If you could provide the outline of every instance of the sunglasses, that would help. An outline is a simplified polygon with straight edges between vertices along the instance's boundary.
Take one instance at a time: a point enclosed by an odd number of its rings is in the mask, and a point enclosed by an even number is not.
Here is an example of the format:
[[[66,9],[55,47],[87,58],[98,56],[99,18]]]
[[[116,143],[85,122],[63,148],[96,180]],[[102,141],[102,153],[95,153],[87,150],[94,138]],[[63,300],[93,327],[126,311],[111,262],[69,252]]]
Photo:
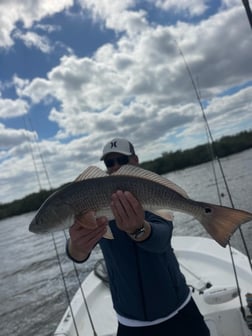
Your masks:
[[[111,168],[111,167],[115,166],[116,163],[121,166],[121,165],[125,165],[129,163],[129,156],[123,155],[121,156],[116,158],[110,159],[105,159],[104,162],[107,168]]]

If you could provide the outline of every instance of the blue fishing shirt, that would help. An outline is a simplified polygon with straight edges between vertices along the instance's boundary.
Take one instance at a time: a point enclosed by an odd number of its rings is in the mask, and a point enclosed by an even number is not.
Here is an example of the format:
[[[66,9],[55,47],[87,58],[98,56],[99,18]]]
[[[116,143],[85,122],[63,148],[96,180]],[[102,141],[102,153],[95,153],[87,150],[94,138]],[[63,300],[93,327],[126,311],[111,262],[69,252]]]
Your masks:
[[[151,226],[151,234],[145,241],[137,242],[131,239],[125,232],[120,230],[116,225],[115,221],[110,221],[109,225],[114,236],[113,240],[102,238],[99,243],[101,247],[107,267],[113,304],[116,312],[122,316],[132,319],[143,321],[152,321],[167,316],[177,310],[185,301],[189,294],[189,289],[186,283],[184,275],[181,273],[178,262],[171,245],[171,241],[173,228],[173,223],[165,219],[150,212],[145,212],[145,220],[149,222]]]

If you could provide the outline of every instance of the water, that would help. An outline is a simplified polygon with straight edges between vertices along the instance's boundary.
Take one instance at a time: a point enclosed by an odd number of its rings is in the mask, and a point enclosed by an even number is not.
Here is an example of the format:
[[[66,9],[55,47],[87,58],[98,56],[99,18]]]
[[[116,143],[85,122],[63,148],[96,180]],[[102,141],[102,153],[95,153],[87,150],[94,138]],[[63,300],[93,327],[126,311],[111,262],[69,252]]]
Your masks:
[[[51,235],[34,235],[28,231],[28,225],[34,214],[30,213],[0,221],[1,234],[0,239],[1,270],[0,277],[0,326],[0,336],[10,335],[15,336],[49,336],[53,334],[67,306],[67,301],[53,242]],[[252,212],[252,149],[222,160],[224,169],[235,207]],[[199,166],[168,174],[167,177],[185,189],[193,199],[215,203],[219,203],[211,166],[209,162]],[[59,256],[66,280],[70,298],[73,296],[78,287],[78,283],[72,263],[65,257],[65,235],[60,231],[54,235]],[[174,234],[181,235],[208,236],[203,227],[188,216],[176,213],[174,225],[175,225]],[[100,250],[96,248],[88,262],[83,265],[77,265],[81,282],[92,269],[96,261],[102,256]],[[252,224],[244,224],[242,229],[248,245],[250,255],[252,255]],[[230,205],[219,171],[216,171],[221,191],[224,195],[222,199],[223,205]],[[238,231],[232,239],[232,244],[240,250],[244,251]]]

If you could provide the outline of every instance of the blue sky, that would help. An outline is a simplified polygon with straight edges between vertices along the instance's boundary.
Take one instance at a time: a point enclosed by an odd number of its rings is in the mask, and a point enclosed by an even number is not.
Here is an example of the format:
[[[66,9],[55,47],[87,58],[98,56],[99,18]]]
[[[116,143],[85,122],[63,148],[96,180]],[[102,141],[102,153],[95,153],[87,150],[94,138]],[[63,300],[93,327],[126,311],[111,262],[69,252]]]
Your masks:
[[[252,33],[241,1],[235,0],[212,1],[208,0],[177,1],[171,0],[78,0],[39,0],[35,2],[27,0],[0,2],[0,203],[5,203],[37,191],[41,188],[48,188],[47,170],[51,186],[56,187],[73,179],[90,164],[102,167],[99,158],[103,144],[115,137],[126,137],[134,143],[141,162],[160,156],[164,152],[193,147],[207,141],[200,108],[178,47],[183,53],[199,89],[213,135],[217,139],[224,135],[252,129],[251,107],[252,85]]]

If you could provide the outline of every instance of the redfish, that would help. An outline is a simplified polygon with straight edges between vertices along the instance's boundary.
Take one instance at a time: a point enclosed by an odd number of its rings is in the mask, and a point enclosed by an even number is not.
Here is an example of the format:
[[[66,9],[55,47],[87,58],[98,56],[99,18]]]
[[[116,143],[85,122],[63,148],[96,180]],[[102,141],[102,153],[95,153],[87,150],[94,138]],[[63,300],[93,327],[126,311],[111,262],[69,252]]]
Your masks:
[[[252,213],[245,211],[208,203],[201,202],[190,199],[186,192],[180,187],[164,177],[136,166],[124,165],[117,171],[110,175],[98,168],[94,166],[88,168],[73,182],[52,194],[42,205],[29,226],[30,231],[36,233],[52,232],[68,228],[73,224],[74,217],[91,210],[96,212],[96,216],[106,215],[111,220],[113,216],[110,208],[111,196],[115,191],[119,190],[131,192],[141,203],[144,209],[155,212],[160,209],[167,209],[184,213],[192,216],[201,223],[210,236],[222,246],[226,246],[230,238],[237,228],[242,224],[252,220]]]

